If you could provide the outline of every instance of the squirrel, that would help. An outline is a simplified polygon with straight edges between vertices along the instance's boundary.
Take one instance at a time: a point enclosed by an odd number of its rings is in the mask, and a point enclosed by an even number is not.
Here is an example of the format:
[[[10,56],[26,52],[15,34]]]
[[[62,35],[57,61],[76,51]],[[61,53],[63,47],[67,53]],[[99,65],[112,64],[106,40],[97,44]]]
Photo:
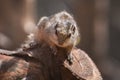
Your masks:
[[[65,53],[67,57],[65,57],[63,65],[68,69],[67,71],[67,73],[69,69],[73,74],[74,75],[82,80],[102,80],[102,78],[100,75],[100,73],[96,67],[93,62],[85,52],[79,49],[75,48],[75,47],[78,43],[80,38],[79,37],[79,31],[76,23],[74,19],[70,14],[65,11],[63,11],[49,17],[42,17],[35,28],[35,32],[31,33],[28,37],[28,40],[25,41],[25,45],[24,43],[18,50],[12,51],[4,50],[0,49],[0,54],[11,55],[26,55],[32,58],[35,53],[39,55],[36,56],[41,60],[36,59],[39,61],[44,61],[41,63],[46,63],[46,64],[49,68],[44,67],[46,72],[46,69],[51,69],[48,65],[46,61],[47,60],[51,60],[48,58],[44,60],[42,59],[47,56],[43,53],[51,53],[51,50],[45,50],[47,49],[43,46],[44,47],[38,47],[41,45],[45,43],[47,43],[49,48],[50,46],[51,48],[51,49],[55,50],[55,53],[57,53],[59,55],[59,53]],[[58,75],[59,73],[59,65],[61,65],[57,60],[61,59],[61,56],[55,57],[55,60],[53,55],[52,57],[53,60],[52,60],[56,65],[55,67],[51,66],[54,68],[55,72],[56,75],[54,76]],[[29,53],[30,50],[32,52],[31,48],[32,49],[35,49],[36,47],[42,50],[44,49],[44,50],[41,57],[40,52],[34,52],[34,50],[33,51],[34,54]],[[31,78],[31,74],[30,72],[29,76],[24,77],[22,80],[25,80]],[[43,69],[44,68],[34,66],[36,67],[35,68]],[[31,73],[33,71],[34,69],[31,69]],[[56,52],[56,49],[57,50],[59,51]],[[57,76],[57,78],[56,80],[59,78]],[[72,66],[70,65],[73,64]],[[40,51],[39,49],[38,51]],[[44,57],[42,56],[44,55]],[[50,55],[46,55],[48,56]],[[50,61],[49,63],[51,63]],[[49,70],[51,71],[53,70]],[[36,69],[35,70],[36,72]],[[52,74],[53,76],[53,73]]]
[[[15,55],[13,54],[21,55],[25,55],[32,56],[32,54],[28,53],[26,53],[26,51],[33,48],[37,45],[38,45],[43,42],[45,42],[49,44],[53,49],[57,46],[60,47],[65,48],[70,52],[72,48],[76,46],[78,43],[80,38],[79,37],[79,33],[78,28],[76,22],[72,16],[68,13],[65,11],[61,11],[63,12],[60,12],[49,17],[45,17],[47,16],[41,18],[38,23],[36,27],[35,26],[35,31],[28,36],[28,40],[26,40],[25,44],[22,45],[22,47],[15,51],[9,51],[0,49],[0,54],[9,55]],[[56,51],[55,52],[56,54]]]

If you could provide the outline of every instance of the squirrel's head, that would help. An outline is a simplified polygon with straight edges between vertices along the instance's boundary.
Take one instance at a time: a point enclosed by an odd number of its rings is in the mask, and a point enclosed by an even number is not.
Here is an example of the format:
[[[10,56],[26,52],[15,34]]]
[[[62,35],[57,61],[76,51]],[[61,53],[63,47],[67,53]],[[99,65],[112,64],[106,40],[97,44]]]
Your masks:
[[[38,27],[42,29],[42,33],[43,31],[45,35],[46,33],[46,37],[45,38],[53,44],[54,44],[61,47],[74,46],[77,44],[79,36],[79,33],[77,25],[74,19],[70,14],[65,11],[61,11],[63,12],[60,12],[56,14],[49,17],[45,17],[41,18],[39,26],[41,27]]]

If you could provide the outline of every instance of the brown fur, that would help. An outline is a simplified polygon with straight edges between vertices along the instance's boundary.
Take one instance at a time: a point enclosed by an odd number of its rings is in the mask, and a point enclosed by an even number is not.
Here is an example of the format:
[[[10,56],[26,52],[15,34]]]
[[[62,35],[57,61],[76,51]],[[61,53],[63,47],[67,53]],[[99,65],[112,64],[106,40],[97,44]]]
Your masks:
[[[14,80],[23,79],[21,78],[25,77],[26,74],[27,76],[28,64],[30,63],[28,63],[22,59],[14,57],[2,55],[0,55],[0,80]]]

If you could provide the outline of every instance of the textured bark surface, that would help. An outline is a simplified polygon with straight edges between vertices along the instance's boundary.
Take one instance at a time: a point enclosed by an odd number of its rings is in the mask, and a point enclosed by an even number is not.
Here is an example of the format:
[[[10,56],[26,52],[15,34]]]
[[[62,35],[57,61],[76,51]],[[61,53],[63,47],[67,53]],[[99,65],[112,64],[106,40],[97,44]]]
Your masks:
[[[70,65],[72,66],[68,65],[68,62],[67,64],[65,60],[64,65],[64,66],[70,70],[73,74],[86,80],[102,80],[102,79],[101,75],[96,66],[89,56],[87,55],[88,54],[83,51],[84,50],[77,49],[73,49],[71,53],[71,54],[73,57],[72,63],[74,64]]]
[[[26,78],[26,80],[102,80],[102,79],[98,70],[91,59],[88,57],[86,53],[79,49],[73,49],[71,53],[70,53],[72,57],[71,64],[68,63],[70,62],[66,59],[69,58],[66,56],[67,52],[66,49],[58,47],[57,50],[57,54],[55,55],[53,50],[46,44],[41,44],[41,45],[35,48],[36,49],[31,49],[31,50],[27,52],[30,53],[34,56],[32,57],[24,56],[20,56],[16,55],[10,56],[0,55],[0,80],[19,80],[23,78]]]
[[[28,64],[25,60],[19,58],[10,56],[0,55],[0,80],[18,80],[19,78],[19,80],[23,78],[23,76],[24,78],[26,74],[27,75],[28,66],[29,62]]]

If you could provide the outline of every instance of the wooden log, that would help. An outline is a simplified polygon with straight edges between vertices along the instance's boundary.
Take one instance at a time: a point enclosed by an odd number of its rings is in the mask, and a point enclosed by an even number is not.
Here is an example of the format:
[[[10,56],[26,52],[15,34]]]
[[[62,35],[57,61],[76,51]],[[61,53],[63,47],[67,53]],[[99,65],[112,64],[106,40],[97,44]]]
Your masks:
[[[49,46],[45,44],[41,44],[41,46],[37,47],[36,48],[29,51],[28,50],[28,54],[29,52],[33,54],[33,57],[25,56],[20,56],[16,55],[10,56],[0,55],[0,79],[3,80],[17,80],[25,78],[23,79],[27,80],[102,80],[101,76],[97,68],[93,62],[87,54],[83,51],[79,49],[73,49],[70,54],[72,54],[72,64],[69,64],[69,61],[66,59],[69,57],[66,57],[66,49],[58,47],[57,50],[58,51],[56,55],[55,55],[53,51]]]

